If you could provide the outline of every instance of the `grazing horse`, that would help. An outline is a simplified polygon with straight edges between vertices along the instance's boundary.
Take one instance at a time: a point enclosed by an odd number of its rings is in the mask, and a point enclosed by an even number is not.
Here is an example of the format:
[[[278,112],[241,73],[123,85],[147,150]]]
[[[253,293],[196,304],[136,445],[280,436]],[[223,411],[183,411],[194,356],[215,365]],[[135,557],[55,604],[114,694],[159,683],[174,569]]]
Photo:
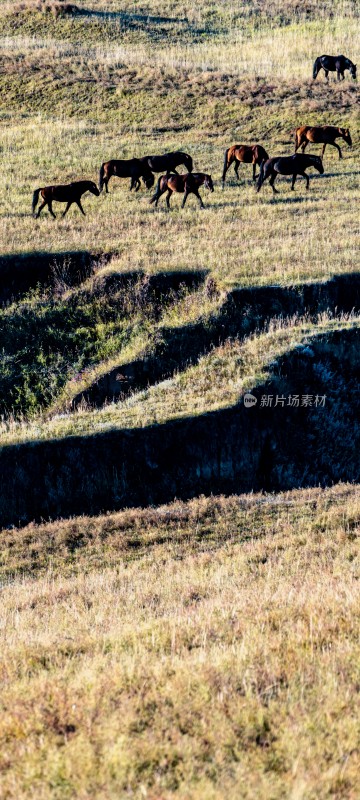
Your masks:
[[[298,128],[294,131],[295,135],[295,153],[301,145],[301,147],[303,154],[309,142],[314,143],[323,143],[322,156],[324,155],[326,145],[330,144],[337,148],[339,154],[339,158],[342,158],[342,153],[340,147],[335,141],[335,139],[341,137],[350,146],[352,146],[352,140],[348,129],[331,126],[315,127],[307,126],[303,126]]]
[[[251,146],[245,145],[233,145],[225,151],[223,175],[222,176],[222,183],[224,188],[226,173],[233,162],[235,162],[235,173],[239,181],[239,176],[238,172],[240,163],[253,164],[253,180],[256,181],[256,165],[261,166],[262,160],[267,160],[269,156],[265,149],[260,145],[256,144]]]
[[[72,204],[76,203],[84,216],[86,216],[81,204],[81,198],[84,193],[88,191],[98,197],[100,193],[96,185],[93,181],[79,181],[64,185],[54,185],[36,189],[33,194],[32,207],[32,213],[38,218],[43,208],[47,205],[50,213],[55,220],[56,216],[52,208],[52,201],[68,203],[62,216],[64,217]],[[35,215],[36,208],[39,198],[40,194],[44,202],[39,207],[37,214]]]
[[[180,165],[184,165],[188,173],[191,173],[193,169],[193,161],[190,155],[181,151],[176,151],[157,156],[147,156],[140,159],[141,161],[146,163],[151,171],[156,173],[161,172],[172,172],[178,175],[176,168]]]
[[[134,158],[127,160],[111,160],[102,164],[100,169],[99,182],[100,193],[104,185],[108,194],[108,184],[111,177],[116,176],[120,178],[131,178],[130,191],[135,187],[135,193],[140,187],[140,178],[142,178],[147,189],[151,188],[154,183],[154,176],[147,164],[140,159]]]
[[[320,174],[324,174],[324,170],[321,158],[317,156],[306,155],[300,154],[289,156],[271,158],[261,164],[260,173],[257,185],[257,192],[259,192],[262,185],[267,178],[270,177],[270,184],[274,192],[278,194],[278,190],[274,188],[274,183],[278,174],[283,175],[293,175],[291,188],[293,191],[297,175],[303,176],[307,182],[306,188],[309,189],[309,176],[305,173],[306,168],[313,166]]]
[[[166,202],[170,210],[170,198],[173,192],[183,193],[184,196],[181,208],[184,208],[188,195],[191,193],[195,194],[199,201],[200,207],[204,208],[203,202],[199,193],[198,189],[202,184],[212,192],[214,191],[211,175],[203,173],[189,173],[184,175],[172,175],[169,173],[161,176],[158,181],[156,192],[149,202],[157,205],[161,195],[167,191]]]
[[[348,69],[353,79],[356,79],[356,65],[349,59],[342,55],[335,56],[323,55],[315,59],[313,67],[313,79],[315,80],[320,70],[324,69],[326,79],[328,80],[328,75],[329,71],[336,71],[338,80],[344,79],[344,71]]]

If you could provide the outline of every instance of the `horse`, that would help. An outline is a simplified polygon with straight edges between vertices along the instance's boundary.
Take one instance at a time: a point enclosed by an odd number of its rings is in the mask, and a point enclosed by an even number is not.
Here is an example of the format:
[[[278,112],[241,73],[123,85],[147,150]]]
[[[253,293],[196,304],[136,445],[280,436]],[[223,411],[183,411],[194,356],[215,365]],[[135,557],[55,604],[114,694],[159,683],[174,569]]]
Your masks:
[[[303,153],[309,142],[314,143],[323,143],[322,156],[324,155],[325,149],[328,144],[336,147],[339,153],[339,158],[342,158],[342,153],[340,147],[335,141],[335,139],[341,137],[350,147],[352,144],[352,140],[348,129],[331,126],[316,127],[306,126],[302,126],[293,131],[295,134],[295,154],[300,145]]]
[[[38,218],[43,208],[47,205],[50,213],[55,220],[56,216],[52,208],[53,201],[68,203],[62,216],[64,217],[73,203],[76,203],[84,216],[86,216],[81,204],[81,198],[84,193],[88,191],[98,197],[100,193],[94,181],[83,181],[73,182],[66,185],[54,185],[36,189],[33,194],[32,205],[32,212],[35,217]],[[44,202],[39,207],[37,214],[35,215],[36,207],[39,199],[40,194]]]
[[[102,164],[100,169],[99,180],[99,188],[101,192],[105,184],[106,193],[108,193],[108,184],[111,177],[116,176],[120,178],[131,178],[130,191],[134,188],[136,193],[140,187],[140,179],[141,177],[147,189],[151,188],[154,183],[154,176],[148,165],[138,158],[133,158],[128,160],[111,160]]]
[[[212,192],[214,191],[211,175],[203,173],[190,173],[183,175],[167,173],[159,178],[156,191],[149,203],[157,205],[160,198],[167,190],[166,203],[170,210],[170,198],[173,192],[183,193],[184,196],[181,208],[184,208],[188,195],[191,193],[195,194],[199,201],[200,207],[205,208],[198,189],[202,184]]]
[[[257,192],[259,192],[262,185],[267,178],[270,177],[270,184],[275,194],[279,191],[274,187],[274,183],[278,174],[283,175],[293,175],[291,189],[294,189],[296,178],[298,174],[304,177],[307,182],[306,188],[309,189],[309,176],[305,173],[306,168],[313,166],[320,174],[324,174],[324,170],[321,158],[319,156],[315,156],[300,154],[295,154],[291,156],[279,157],[271,158],[261,163],[260,173],[257,185]]]
[[[320,70],[324,69],[326,81],[327,80],[329,71],[336,71],[338,80],[344,79],[344,71],[348,69],[353,79],[356,79],[356,65],[349,59],[342,55],[335,56],[323,55],[315,59],[313,67],[313,79],[315,80]]]
[[[238,172],[240,163],[253,164],[253,180],[256,181],[256,165],[261,166],[262,160],[267,160],[269,156],[265,149],[260,145],[256,144],[251,146],[245,145],[234,145],[230,147],[225,151],[223,175],[222,176],[222,183],[224,188],[226,172],[235,160],[235,173],[239,181],[239,176]]]
[[[144,157],[140,159],[143,163],[146,163],[151,171],[156,173],[163,172],[170,172],[178,174],[176,168],[180,165],[184,165],[188,173],[193,172],[193,161],[190,155],[181,151],[176,151],[174,152],[166,153],[162,155],[153,155]]]

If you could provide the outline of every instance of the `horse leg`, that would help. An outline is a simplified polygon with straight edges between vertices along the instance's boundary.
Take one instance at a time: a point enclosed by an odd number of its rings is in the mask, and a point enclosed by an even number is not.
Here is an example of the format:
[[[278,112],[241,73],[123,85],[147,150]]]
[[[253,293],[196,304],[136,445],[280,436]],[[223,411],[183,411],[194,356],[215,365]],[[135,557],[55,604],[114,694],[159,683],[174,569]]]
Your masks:
[[[271,186],[274,193],[279,193],[277,189],[274,187],[274,183],[277,177],[277,173],[274,171],[272,174],[269,182]]]
[[[297,173],[294,173],[293,175],[291,187],[291,190],[294,190],[295,183],[296,181]]]
[[[309,189],[309,185],[310,181],[309,182],[309,177],[306,172],[301,172],[303,173],[299,173],[306,179],[307,184],[306,187],[307,191]]]
[[[200,207],[200,208],[204,209],[205,207],[203,203],[202,199],[199,193],[198,189],[194,189],[193,192],[197,197],[199,201]]]
[[[36,218],[38,218],[40,215],[40,213],[45,206],[47,205],[47,201],[45,199],[44,202],[39,206],[38,211],[35,217]]]
[[[85,213],[81,204],[81,203],[80,199],[79,199],[75,201],[77,204],[80,210],[85,217]]]
[[[186,189],[185,188],[184,197],[182,203],[181,208],[184,208],[188,195],[190,192]]]
[[[307,146],[309,142],[307,141],[309,140],[305,140],[302,144],[301,148],[302,152],[303,153],[304,153]]]
[[[166,200],[167,207],[170,211],[170,198],[172,194],[172,190],[168,188],[166,198]]]
[[[240,180],[239,176],[239,172],[238,172],[240,164],[241,163],[237,160],[235,160],[235,165],[234,167],[237,179]]]
[[[339,153],[339,159],[343,158],[342,157],[342,152],[340,146],[335,142],[332,143],[334,147],[336,147]]]
[[[73,201],[69,201],[67,204],[67,205],[64,212],[63,211],[62,217],[66,217],[65,216],[67,213]]]
[[[325,152],[326,144],[328,143],[324,143],[323,146],[322,151],[322,155],[321,157],[323,158]]]
[[[53,211],[52,206],[52,202],[50,201],[49,200],[48,205],[49,211],[53,218],[56,219],[56,216]]]
[[[328,70],[324,70],[325,74],[325,78],[328,82],[328,76],[329,72]]]
[[[253,164],[253,181],[256,181],[256,161],[254,161]]]

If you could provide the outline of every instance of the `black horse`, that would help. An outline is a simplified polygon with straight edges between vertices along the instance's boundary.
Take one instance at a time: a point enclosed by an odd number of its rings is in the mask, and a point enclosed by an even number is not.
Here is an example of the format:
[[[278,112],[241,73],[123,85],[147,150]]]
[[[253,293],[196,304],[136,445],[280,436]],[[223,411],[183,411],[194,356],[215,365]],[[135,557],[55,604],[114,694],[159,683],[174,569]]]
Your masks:
[[[338,80],[343,79],[344,81],[344,71],[348,69],[353,79],[356,79],[356,65],[349,59],[342,55],[335,56],[323,55],[315,59],[313,67],[313,79],[315,79],[322,68],[325,72],[325,77],[327,80],[329,71],[336,71]]]
[[[153,155],[144,157],[139,159],[148,166],[151,171],[156,173],[163,172],[172,172],[178,175],[176,168],[180,165],[184,165],[188,173],[191,173],[193,169],[193,161],[190,155],[181,151],[176,151],[163,154],[164,155]]]
[[[266,179],[270,177],[270,184],[274,192],[278,194],[278,190],[274,188],[274,183],[278,174],[283,175],[293,175],[291,188],[293,191],[297,175],[303,176],[307,182],[306,188],[309,189],[309,176],[305,173],[306,168],[313,166],[320,174],[324,174],[322,160],[319,156],[315,156],[303,154],[295,154],[295,155],[283,157],[275,157],[262,162],[257,187],[257,192],[259,192],[262,185]]]

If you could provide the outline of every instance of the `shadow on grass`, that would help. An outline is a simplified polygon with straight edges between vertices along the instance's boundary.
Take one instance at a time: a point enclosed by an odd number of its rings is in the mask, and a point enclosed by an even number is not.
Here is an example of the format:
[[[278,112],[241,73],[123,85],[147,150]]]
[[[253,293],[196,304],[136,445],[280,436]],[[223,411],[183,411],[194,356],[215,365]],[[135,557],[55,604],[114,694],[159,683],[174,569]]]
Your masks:
[[[238,289],[232,291],[219,311],[204,320],[178,328],[167,328],[158,330],[158,341],[150,355],[128,363],[120,363],[73,399],[73,408],[85,402],[95,407],[100,407],[106,402],[118,398],[123,399],[135,390],[140,390],[170,377],[175,373],[197,362],[200,357],[230,338],[244,338],[255,331],[262,331],[270,319],[309,315],[314,318],[328,310],[338,314],[360,309],[360,273],[338,276],[327,282],[306,284],[290,287],[269,286]]]
[[[103,433],[3,447],[0,452],[0,523],[3,527],[80,514],[95,514],[131,507],[167,503],[177,498],[183,500],[202,494],[238,493],[255,490],[277,491],[310,486],[327,486],[340,481],[356,482],[360,480],[359,330],[349,329],[311,338],[311,346],[298,347],[269,367],[269,380],[252,391],[257,403],[248,409],[241,400],[237,405],[210,413],[137,429],[113,430]],[[312,398],[311,404],[291,405],[288,400],[294,396]],[[275,401],[270,405],[263,405],[262,398],[271,396]]]
[[[282,197],[278,195],[274,195],[270,200],[271,203],[276,205],[283,204],[299,204],[307,202],[310,200],[315,203],[316,202],[320,202],[323,198],[319,197],[311,196],[309,192],[305,192],[307,193],[303,195],[297,195],[294,193]]]
[[[95,270],[98,265],[108,263],[115,253],[93,253],[86,251],[69,251],[65,252],[34,252],[0,256],[0,303],[8,302],[17,299],[39,285],[41,288],[52,287],[60,283],[70,287],[78,285],[88,278]]]
[[[181,34],[188,34],[194,39],[200,38],[206,35],[216,34],[218,30],[212,30],[203,26],[198,26],[190,22],[187,17],[174,17],[142,13],[131,13],[124,11],[108,11],[88,9],[78,9],[75,16],[84,16],[106,22],[113,22],[131,31],[142,30],[146,32],[150,38],[160,36],[158,35],[171,37]]]

